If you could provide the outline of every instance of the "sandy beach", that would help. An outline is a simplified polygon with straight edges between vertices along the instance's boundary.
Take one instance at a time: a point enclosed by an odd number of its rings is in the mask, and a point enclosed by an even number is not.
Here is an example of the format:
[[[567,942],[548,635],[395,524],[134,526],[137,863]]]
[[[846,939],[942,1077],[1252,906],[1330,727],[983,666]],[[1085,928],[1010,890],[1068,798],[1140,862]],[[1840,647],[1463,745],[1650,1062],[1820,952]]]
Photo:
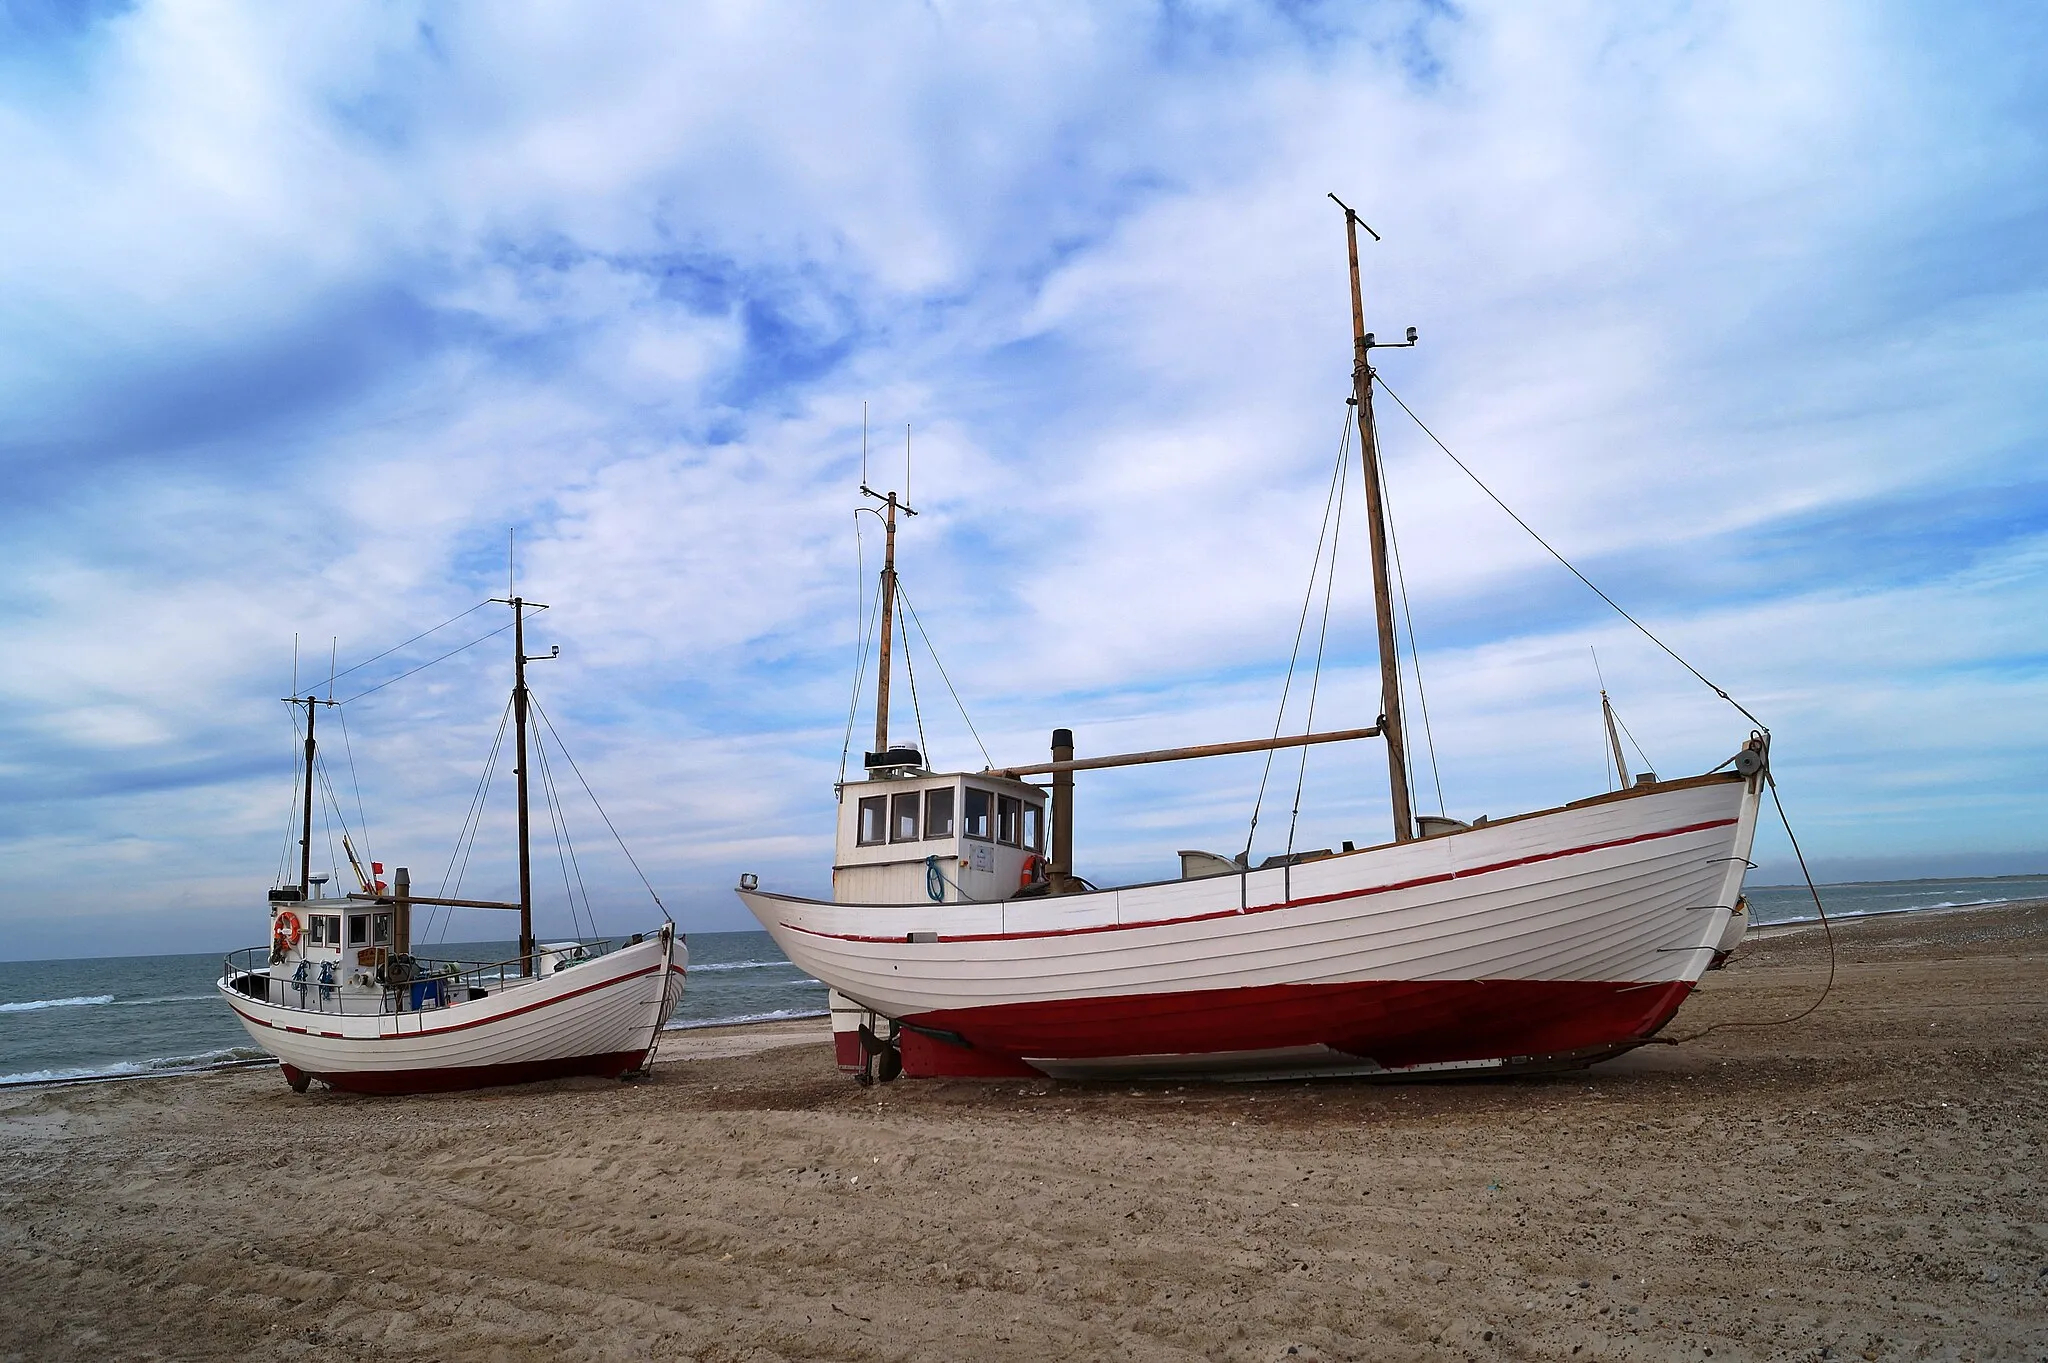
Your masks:
[[[586,1081],[415,1100],[290,1093],[274,1070],[0,1093],[0,1358],[701,1359],[2039,1359],[2048,1356],[2048,1210],[2039,1163],[2048,1126],[2048,905],[1857,920],[1837,927],[1840,973],[1824,1008],[1790,1027],[1729,1028],[1799,1012],[1826,979],[1826,944],[1813,929],[1758,936],[1683,1009],[1663,1044],[1573,1076],[1435,1084],[1135,1085],[905,1083],[865,1092],[834,1071],[819,1022],[670,1035],[653,1079],[635,1084]]]

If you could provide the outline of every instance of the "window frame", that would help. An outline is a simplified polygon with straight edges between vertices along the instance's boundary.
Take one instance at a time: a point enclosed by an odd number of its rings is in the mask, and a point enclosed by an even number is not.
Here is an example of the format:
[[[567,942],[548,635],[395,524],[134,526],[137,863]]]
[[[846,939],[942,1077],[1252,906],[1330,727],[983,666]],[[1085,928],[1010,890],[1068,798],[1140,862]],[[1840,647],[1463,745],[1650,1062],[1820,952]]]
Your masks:
[[[1042,803],[1028,799],[1023,802],[1024,810],[1022,819],[1023,847],[1035,853],[1042,853],[1044,849],[1045,809]]]
[[[920,841],[923,792],[918,790],[891,793],[889,797],[887,830],[889,843],[896,844]],[[908,806],[908,832],[903,832],[904,807]]]
[[[884,793],[870,796],[857,797],[856,822],[856,845],[863,847],[886,845],[889,828],[888,796]],[[871,838],[866,836],[868,829],[867,816],[871,806],[875,812],[874,828],[877,836]]]
[[[956,809],[955,788],[951,786],[928,788],[924,793],[924,840],[950,839],[956,834]],[[943,807],[943,827],[934,827],[942,821],[934,815],[938,807]]]
[[[993,842],[995,810],[995,792],[967,784],[964,788],[960,825],[962,836],[973,841]],[[977,796],[984,802],[981,832],[977,833],[973,821],[972,806]]]
[[[998,793],[996,797],[995,840],[1001,846],[1022,847],[1022,816],[1023,800],[1018,796]]]

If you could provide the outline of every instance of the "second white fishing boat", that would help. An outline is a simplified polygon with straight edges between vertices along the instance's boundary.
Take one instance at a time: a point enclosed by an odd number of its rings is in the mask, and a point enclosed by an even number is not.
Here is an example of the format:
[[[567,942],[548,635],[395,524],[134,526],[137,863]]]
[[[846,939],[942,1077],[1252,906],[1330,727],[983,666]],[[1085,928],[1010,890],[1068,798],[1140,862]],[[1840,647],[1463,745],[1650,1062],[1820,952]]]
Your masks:
[[[839,1064],[864,1080],[909,1076],[1380,1075],[1571,1068],[1612,1057],[1652,1039],[1746,926],[1740,895],[1766,775],[1768,738],[1756,729],[1716,771],[1672,781],[1649,778],[1560,807],[1475,824],[1412,815],[1373,394],[1375,378],[1358,286],[1357,217],[1348,209],[1355,354],[1353,391],[1370,530],[1382,680],[1381,715],[1364,728],[1115,756],[1076,758],[1071,732],[1054,730],[1051,762],[934,773],[917,749],[890,744],[888,698],[898,497],[875,494],[886,524],[875,745],[863,781],[841,784],[831,902],[773,893],[744,877],[739,896],[794,963],[831,987]],[[1250,859],[1183,851],[1180,879],[1100,890],[1075,876],[1072,789],[1076,771],[1378,737],[1386,746],[1395,837],[1385,845]]]

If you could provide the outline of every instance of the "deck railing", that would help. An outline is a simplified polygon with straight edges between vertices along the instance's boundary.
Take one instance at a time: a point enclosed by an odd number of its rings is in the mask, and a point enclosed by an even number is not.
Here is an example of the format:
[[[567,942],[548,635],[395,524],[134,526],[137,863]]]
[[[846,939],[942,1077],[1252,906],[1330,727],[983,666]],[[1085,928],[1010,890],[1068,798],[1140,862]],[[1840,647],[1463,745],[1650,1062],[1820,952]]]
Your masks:
[[[364,969],[344,962],[302,962],[304,977],[271,975],[270,948],[254,946],[231,953],[223,960],[222,985],[272,1006],[328,1015],[390,1015],[443,1007],[539,980],[541,975],[522,975],[520,958],[490,962],[417,956],[391,957],[377,970],[387,976],[374,992],[346,984],[346,977]],[[614,949],[608,938],[577,942],[579,954],[574,960],[554,962],[556,970],[597,959]],[[321,965],[335,965],[334,978],[322,981]],[[394,963],[400,978],[391,978]],[[376,1008],[366,1007],[374,998]]]

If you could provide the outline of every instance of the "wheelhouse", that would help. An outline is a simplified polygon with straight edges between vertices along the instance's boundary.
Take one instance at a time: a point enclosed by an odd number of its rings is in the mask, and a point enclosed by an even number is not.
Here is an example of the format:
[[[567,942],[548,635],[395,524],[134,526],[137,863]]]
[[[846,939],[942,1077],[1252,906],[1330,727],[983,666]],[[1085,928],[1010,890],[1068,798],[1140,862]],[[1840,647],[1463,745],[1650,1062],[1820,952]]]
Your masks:
[[[833,880],[833,900],[844,903],[990,902],[1041,891],[1045,882],[1046,790],[993,772],[935,774],[906,759],[901,765],[873,768],[867,780],[842,784]]]

